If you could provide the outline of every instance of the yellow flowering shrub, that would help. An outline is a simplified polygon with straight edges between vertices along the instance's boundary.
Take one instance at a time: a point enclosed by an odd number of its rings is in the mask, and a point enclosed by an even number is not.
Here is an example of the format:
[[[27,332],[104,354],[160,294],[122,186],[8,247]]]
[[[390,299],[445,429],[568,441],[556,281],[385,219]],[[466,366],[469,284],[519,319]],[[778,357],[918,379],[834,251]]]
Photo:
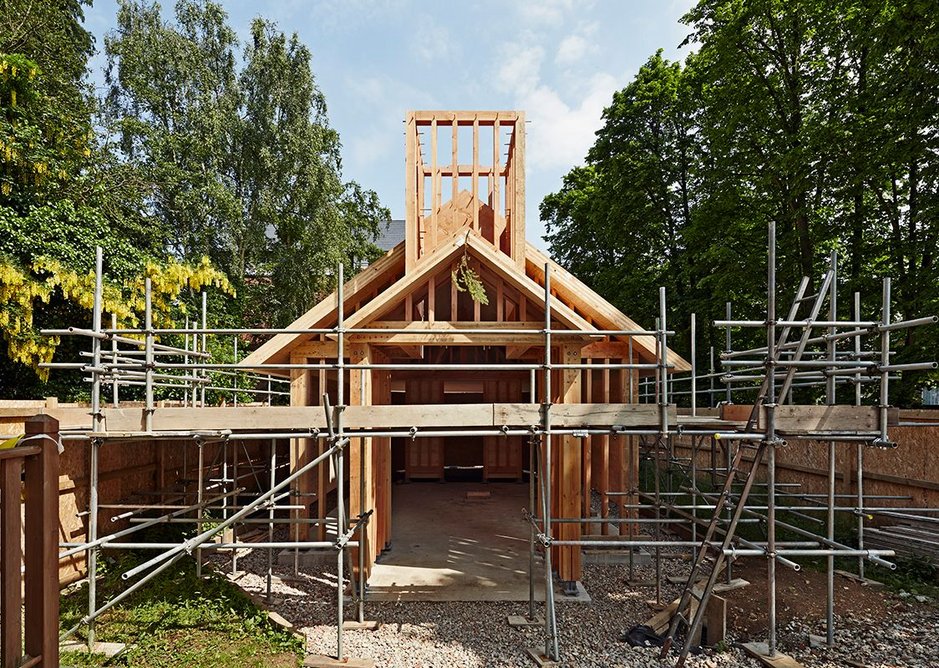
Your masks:
[[[79,273],[69,269],[56,260],[44,257],[36,258],[28,273],[8,259],[0,257],[0,332],[7,344],[7,353],[10,358],[34,369],[41,379],[47,380],[49,370],[38,367],[42,363],[51,361],[60,342],[59,338],[42,336],[34,327],[34,311],[41,304],[47,304],[57,291],[66,300],[90,312],[94,305],[95,276],[93,271]],[[173,314],[186,312],[185,304],[177,302],[184,289],[199,291],[206,287],[214,287],[228,294],[235,294],[227,278],[204,257],[198,264],[187,264],[171,259],[164,263],[148,262],[142,273],[122,287],[105,280],[102,295],[103,312],[117,316],[118,326],[136,327],[140,325],[145,308],[145,278],[150,277],[154,327],[174,327]]]

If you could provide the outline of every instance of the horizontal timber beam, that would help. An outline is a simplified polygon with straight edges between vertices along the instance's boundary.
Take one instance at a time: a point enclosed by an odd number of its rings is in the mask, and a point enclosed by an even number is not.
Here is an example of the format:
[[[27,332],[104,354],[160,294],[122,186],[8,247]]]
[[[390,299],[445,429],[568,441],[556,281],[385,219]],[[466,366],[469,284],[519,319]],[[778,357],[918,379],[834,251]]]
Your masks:
[[[343,411],[343,424],[348,429],[475,428],[497,428],[505,426],[526,428],[541,423],[541,407],[536,404],[501,404],[484,403],[480,404],[377,406],[346,406]],[[154,432],[207,431],[280,431],[304,428],[325,430],[326,424],[324,408],[317,406],[244,406],[246,407],[158,408],[153,410],[153,428]],[[551,407],[551,422],[555,427],[656,427],[658,423],[658,409],[652,405],[618,404],[558,404]],[[107,432],[126,433],[143,431],[145,409],[104,409],[104,422]],[[669,405],[670,420],[675,421],[676,408]]]

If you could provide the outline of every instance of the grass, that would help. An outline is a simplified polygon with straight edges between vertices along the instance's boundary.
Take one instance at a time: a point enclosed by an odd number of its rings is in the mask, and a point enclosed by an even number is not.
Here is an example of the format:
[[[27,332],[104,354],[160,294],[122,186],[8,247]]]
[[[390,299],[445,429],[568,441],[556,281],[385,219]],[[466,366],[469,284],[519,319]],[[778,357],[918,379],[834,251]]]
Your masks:
[[[865,565],[865,576],[883,583],[896,592],[906,592],[912,595],[924,595],[935,601],[939,601],[939,566],[925,559],[898,557],[895,561],[898,569],[892,570],[873,564]],[[856,559],[854,565],[851,571],[856,570]]]
[[[121,642],[129,645],[125,654],[108,661],[106,657],[80,652],[63,653],[61,665],[84,666],[113,665],[158,667],[162,668],[232,666],[298,666],[302,655],[302,642],[290,633],[272,625],[265,612],[256,607],[246,595],[222,577],[212,574],[196,577],[194,560],[184,558],[162,573],[139,591],[97,619],[96,639],[103,642]],[[129,553],[105,560],[98,582],[98,603],[107,600],[125,587],[119,575],[141,561],[141,556]],[[63,596],[61,603],[61,628],[66,630],[78,623],[87,611],[87,584]],[[85,641],[85,628],[81,627],[75,637]]]

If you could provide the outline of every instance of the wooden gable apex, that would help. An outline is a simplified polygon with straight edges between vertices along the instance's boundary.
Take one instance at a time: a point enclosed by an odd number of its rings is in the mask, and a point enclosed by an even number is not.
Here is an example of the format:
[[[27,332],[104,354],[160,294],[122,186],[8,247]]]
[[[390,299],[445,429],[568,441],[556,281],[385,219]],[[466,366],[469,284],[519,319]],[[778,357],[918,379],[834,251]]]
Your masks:
[[[531,302],[540,305],[544,304],[544,290],[527,276],[521,272],[511,258],[494,248],[475,231],[458,230],[448,241],[439,245],[435,251],[421,259],[415,267],[387,290],[348,318],[345,323],[348,328],[358,328],[382,317],[435,274],[446,268],[466,250],[470,256],[481,262],[483,266],[510,285]],[[552,314],[564,327],[577,330],[591,330],[596,328],[563,303],[552,302]]]
[[[343,286],[344,300],[348,313],[354,304],[366,298],[368,294],[382,284],[403,274],[404,268],[405,245],[402,241],[390,251],[347,281]],[[291,349],[310,339],[312,335],[292,333],[276,335],[246,357],[240,364],[247,366],[258,364],[273,363],[279,364],[289,362]],[[286,329],[290,330],[322,328],[335,326],[337,319],[337,293],[334,291],[308,311],[296,319]],[[283,376],[287,372],[280,372]]]
[[[552,259],[542,253],[530,243],[526,243],[525,259],[526,263],[526,273],[536,282],[544,285],[544,268],[546,264],[550,267],[552,289],[563,302],[574,305],[576,310],[591,320],[598,329],[615,330],[645,330]],[[633,336],[635,349],[645,361],[654,361],[656,357],[656,346],[654,336]],[[691,371],[691,365],[684,359],[672,350],[667,350],[667,361],[674,366],[672,372]]]

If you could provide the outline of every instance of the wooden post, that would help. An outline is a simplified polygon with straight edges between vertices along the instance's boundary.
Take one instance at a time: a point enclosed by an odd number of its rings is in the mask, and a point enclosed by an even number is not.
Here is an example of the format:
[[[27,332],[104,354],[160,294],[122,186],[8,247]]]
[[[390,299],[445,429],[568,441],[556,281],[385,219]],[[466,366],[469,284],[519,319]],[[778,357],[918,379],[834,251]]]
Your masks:
[[[592,487],[596,489],[600,498],[599,516],[605,519],[608,515],[608,500],[609,482],[611,478],[609,465],[610,461],[610,437],[605,434],[592,435],[590,439],[591,446],[590,459]],[[609,382],[610,378],[610,369],[592,369],[592,390],[591,399],[592,403],[606,404],[610,402]],[[609,524],[603,524],[602,533],[608,533]],[[610,359],[604,358],[603,363],[609,363]]]
[[[608,490],[616,492],[625,491],[627,469],[627,437],[620,435],[611,435],[608,439],[609,448],[608,455]],[[611,369],[609,373],[608,395],[610,403],[624,403],[625,389],[625,373],[630,373],[622,369]],[[628,531],[628,527],[621,524],[618,528],[621,535]],[[611,533],[611,525],[604,524],[604,535]],[[618,496],[615,501],[620,504],[626,504],[625,497]],[[620,512],[620,517],[627,517],[626,513]],[[609,506],[609,498],[604,506]],[[617,362],[620,360],[611,360]]]
[[[473,217],[472,230],[479,231],[479,126],[478,116],[474,116],[473,123],[473,132],[472,145],[473,159],[472,172],[472,195]]]
[[[371,438],[352,438],[349,447],[349,513],[351,519],[375,507],[374,488],[374,474]],[[359,370],[350,369],[349,392],[349,405],[372,405],[371,371],[365,369]],[[367,578],[376,553],[374,548],[377,535],[377,515],[372,515],[365,536],[365,569]],[[353,345],[349,350],[350,365],[371,363],[370,345]],[[353,548],[352,557],[353,570],[358,571],[358,548]]]
[[[594,436],[589,436],[582,440],[581,452],[582,456],[581,474],[582,478],[582,501],[581,517],[590,518],[592,513],[591,503],[592,499],[593,479],[592,481],[593,469],[592,454],[594,446]],[[593,384],[595,373],[594,369],[582,369],[581,373],[582,401],[586,403],[594,403],[596,399],[593,394]],[[582,531],[587,534],[590,530],[590,522],[586,521],[582,526]],[[592,365],[592,360],[588,359],[587,363]]]
[[[310,510],[312,499],[312,480],[315,473],[309,472],[293,483],[294,503],[304,508],[291,511],[294,519],[308,520],[312,517]],[[294,369],[289,372],[291,377],[290,390],[291,406],[310,406],[309,395],[309,388],[310,370]],[[290,459],[290,467],[291,473],[311,461],[314,447],[309,439],[299,438],[291,440]],[[310,523],[293,523],[293,540],[309,540],[312,527]],[[301,355],[291,354],[291,364],[307,364],[307,358]],[[317,505],[321,511],[323,506],[317,498]]]
[[[556,490],[559,513],[558,518],[579,518],[581,513],[582,485],[581,487],[582,439],[572,436],[562,436],[558,460],[558,485]],[[581,580],[581,550],[579,546],[560,547],[558,566],[558,575],[561,580],[569,582]],[[581,371],[577,369],[562,369],[561,376],[560,394],[562,404],[581,403]],[[578,540],[580,536],[580,525],[575,523],[560,524],[557,532],[561,540]],[[579,364],[581,357],[581,347],[577,345],[566,345],[562,348],[564,364]]]
[[[512,225],[510,235],[511,254],[518,267],[523,271],[525,266],[525,249],[526,245],[525,230],[525,198],[526,194],[525,181],[525,149],[526,129],[524,112],[520,112],[517,117],[514,130],[514,150],[512,159],[514,184],[513,193]]]
[[[386,437],[377,440],[375,447],[379,454],[379,462],[377,478],[380,484],[376,497],[380,519],[380,525],[379,542],[375,548],[382,551],[391,544],[392,518],[392,464],[391,439]],[[377,384],[378,388],[374,398],[377,403],[384,405],[391,405],[391,372],[383,371],[378,374],[377,378],[373,377],[373,382]],[[385,362],[389,361],[387,356],[382,353],[376,351],[376,359]]]
[[[10,457],[0,460],[0,525],[0,597],[0,623],[2,623],[2,635],[0,635],[0,666],[16,666],[20,664],[22,637],[21,610],[22,603],[21,590],[22,547],[21,542],[21,494],[22,490],[21,477],[23,463],[21,457]]]
[[[455,114],[452,115],[452,132],[451,155],[452,160],[451,167],[451,175],[452,189],[451,198],[455,203],[458,193],[459,176],[458,163],[458,122]]]
[[[418,179],[423,180],[423,174],[418,171],[418,149],[417,145],[418,131],[413,112],[409,112],[406,117],[405,131],[406,141],[405,215],[405,228],[406,236],[405,249],[406,267],[408,271],[415,265],[419,256],[419,233],[418,228],[421,215],[420,208],[422,204],[417,196],[418,192]]]
[[[316,487],[315,506],[316,510],[315,517],[320,518],[325,518],[328,512],[327,501],[330,479],[331,463],[328,458],[324,463],[316,467],[315,475]],[[327,372],[325,368],[317,369],[317,393],[314,404],[319,406],[322,402],[322,396],[328,391]],[[316,534],[316,540],[325,541],[327,537],[327,527],[325,521],[318,523]],[[322,439],[318,439],[313,447],[319,457],[323,455],[329,447],[327,442]],[[327,361],[324,357],[316,361],[322,365]]]
[[[34,443],[40,446],[40,454],[25,458],[25,514],[26,518],[24,560],[26,565],[25,576],[25,652],[32,657],[42,657],[41,666],[50,668],[58,665],[59,601],[57,539],[59,521],[58,514],[59,422],[48,415],[40,415],[25,420],[25,438],[36,437]]]
[[[424,254],[431,252],[436,248],[437,238],[438,211],[441,204],[441,190],[442,186],[440,172],[438,168],[438,127],[436,118],[434,118],[430,125],[431,141],[431,221],[425,234],[426,241]]]

